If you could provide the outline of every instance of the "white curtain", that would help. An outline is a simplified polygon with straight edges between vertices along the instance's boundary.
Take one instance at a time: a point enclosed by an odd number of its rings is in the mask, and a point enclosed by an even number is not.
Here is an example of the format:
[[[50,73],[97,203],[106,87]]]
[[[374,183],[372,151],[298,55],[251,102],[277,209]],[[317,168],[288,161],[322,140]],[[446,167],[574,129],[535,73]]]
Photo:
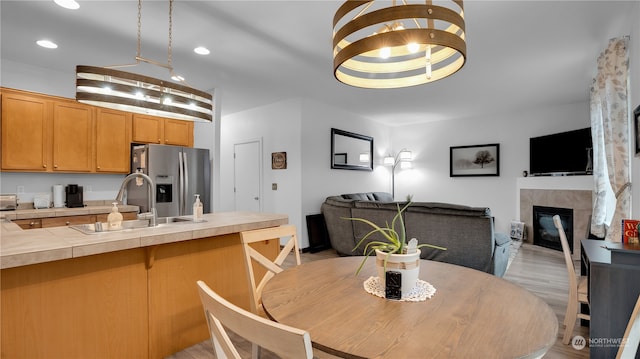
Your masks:
[[[592,84],[590,105],[593,146],[593,162],[594,198],[591,228],[591,232],[598,237],[617,242],[621,241],[621,219],[629,218],[631,194],[630,185],[630,149],[629,145],[630,133],[630,106],[628,96],[628,57],[627,48],[629,37],[610,39],[607,49],[598,57],[598,73]]]

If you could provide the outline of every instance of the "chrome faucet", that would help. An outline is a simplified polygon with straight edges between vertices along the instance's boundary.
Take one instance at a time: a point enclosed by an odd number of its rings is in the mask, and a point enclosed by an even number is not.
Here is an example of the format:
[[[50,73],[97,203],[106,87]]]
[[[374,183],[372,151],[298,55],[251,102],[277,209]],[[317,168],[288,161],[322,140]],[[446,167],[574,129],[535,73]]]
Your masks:
[[[138,219],[149,219],[149,226],[154,228],[157,224],[157,214],[156,210],[155,189],[155,185],[152,180],[149,176],[141,172],[136,172],[130,174],[124,178],[119,191],[117,195],[115,200],[126,205],[127,185],[131,180],[138,178],[142,178],[147,182],[148,194],[148,198],[147,205],[149,209],[149,212],[141,213],[138,214]]]

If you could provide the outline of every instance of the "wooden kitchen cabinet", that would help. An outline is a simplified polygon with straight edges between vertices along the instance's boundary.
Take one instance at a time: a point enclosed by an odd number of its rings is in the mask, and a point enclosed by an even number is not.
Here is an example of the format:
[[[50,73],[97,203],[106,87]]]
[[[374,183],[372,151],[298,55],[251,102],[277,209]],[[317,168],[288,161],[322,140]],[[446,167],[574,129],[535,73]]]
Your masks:
[[[90,106],[70,101],[54,101],[53,126],[53,171],[72,172],[91,172],[93,169],[93,110]]]
[[[17,219],[11,221],[24,229],[29,229],[46,228],[85,224],[89,224],[99,222],[107,223],[108,212],[103,214],[80,215],[66,216],[50,217],[27,219]],[[123,220],[133,220],[137,219],[137,212],[120,212],[123,216]]]
[[[179,145],[189,147],[193,147],[194,125],[192,121],[177,120],[171,119],[164,119],[164,138],[165,140],[164,144],[171,145]]]
[[[51,119],[53,108],[53,102],[46,97],[30,95],[15,91],[7,91],[3,90],[1,94],[2,98],[1,102],[2,106],[1,115],[2,161],[1,165],[2,170],[17,171],[33,171],[42,172],[51,171]]]
[[[131,113],[92,106],[76,102],[75,100],[7,88],[0,88],[1,106],[1,169],[5,171],[26,172],[111,173],[129,173],[131,142],[142,143],[154,143],[193,147],[194,135],[194,122]]]
[[[13,171],[46,172],[91,172],[93,160],[92,148],[93,144],[93,111],[91,106],[80,104],[70,100],[16,90],[2,89],[2,170]]]
[[[42,218],[42,228],[47,228],[74,225],[96,223],[96,215],[78,215],[76,216],[70,216],[52,217]]]
[[[133,114],[133,142],[142,143],[151,143],[192,147],[193,145],[193,130],[194,126],[192,121],[177,120],[145,115]]]
[[[42,220],[38,218],[39,219],[21,219],[13,220],[11,221],[16,224],[21,227],[19,228],[26,229],[33,229],[42,228]]]
[[[102,173],[130,173],[130,150],[132,122],[132,117],[131,113],[109,109],[97,108],[96,113],[95,140],[95,172]]]

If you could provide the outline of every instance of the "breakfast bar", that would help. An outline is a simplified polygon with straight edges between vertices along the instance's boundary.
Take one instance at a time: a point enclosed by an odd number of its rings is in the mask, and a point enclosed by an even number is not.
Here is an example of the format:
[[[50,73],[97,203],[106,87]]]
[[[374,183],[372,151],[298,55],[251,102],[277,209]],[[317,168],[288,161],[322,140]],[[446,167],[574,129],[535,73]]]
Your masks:
[[[197,280],[203,280],[224,297],[242,307],[249,309],[248,288],[239,237],[239,231],[277,226],[288,222],[287,215],[247,212],[225,212],[204,215],[204,222],[185,221],[113,232],[86,234],[69,227],[59,227],[25,230],[9,220],[4,220],[0,228],[2,237],[0,247],[2,358],[26,357],[31,358],[162,358],[208,338],[208,331],[195,284]],[[260,242],[256,249],[274,258],[280,244],[276,240]]]

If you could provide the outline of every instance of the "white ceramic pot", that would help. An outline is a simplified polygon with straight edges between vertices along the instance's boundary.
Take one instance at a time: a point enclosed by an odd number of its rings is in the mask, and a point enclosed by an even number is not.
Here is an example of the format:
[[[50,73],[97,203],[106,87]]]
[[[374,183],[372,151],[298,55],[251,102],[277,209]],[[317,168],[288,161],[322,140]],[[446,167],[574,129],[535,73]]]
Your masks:
[[[385,271],[396,271],[401,273],[401,281],[402,279],[401,291],[402,297],[406,297],[409,293],[416,285],[418,280],[419,274],[420,254],[421,252],[418,248],[414,253],[404,254],[389,254],[376,250],[376,264],[378,276],[381,280],[384,287],[385,279]],[[385,258],[387,258],[386,269],[385,269],[384,264]]]

